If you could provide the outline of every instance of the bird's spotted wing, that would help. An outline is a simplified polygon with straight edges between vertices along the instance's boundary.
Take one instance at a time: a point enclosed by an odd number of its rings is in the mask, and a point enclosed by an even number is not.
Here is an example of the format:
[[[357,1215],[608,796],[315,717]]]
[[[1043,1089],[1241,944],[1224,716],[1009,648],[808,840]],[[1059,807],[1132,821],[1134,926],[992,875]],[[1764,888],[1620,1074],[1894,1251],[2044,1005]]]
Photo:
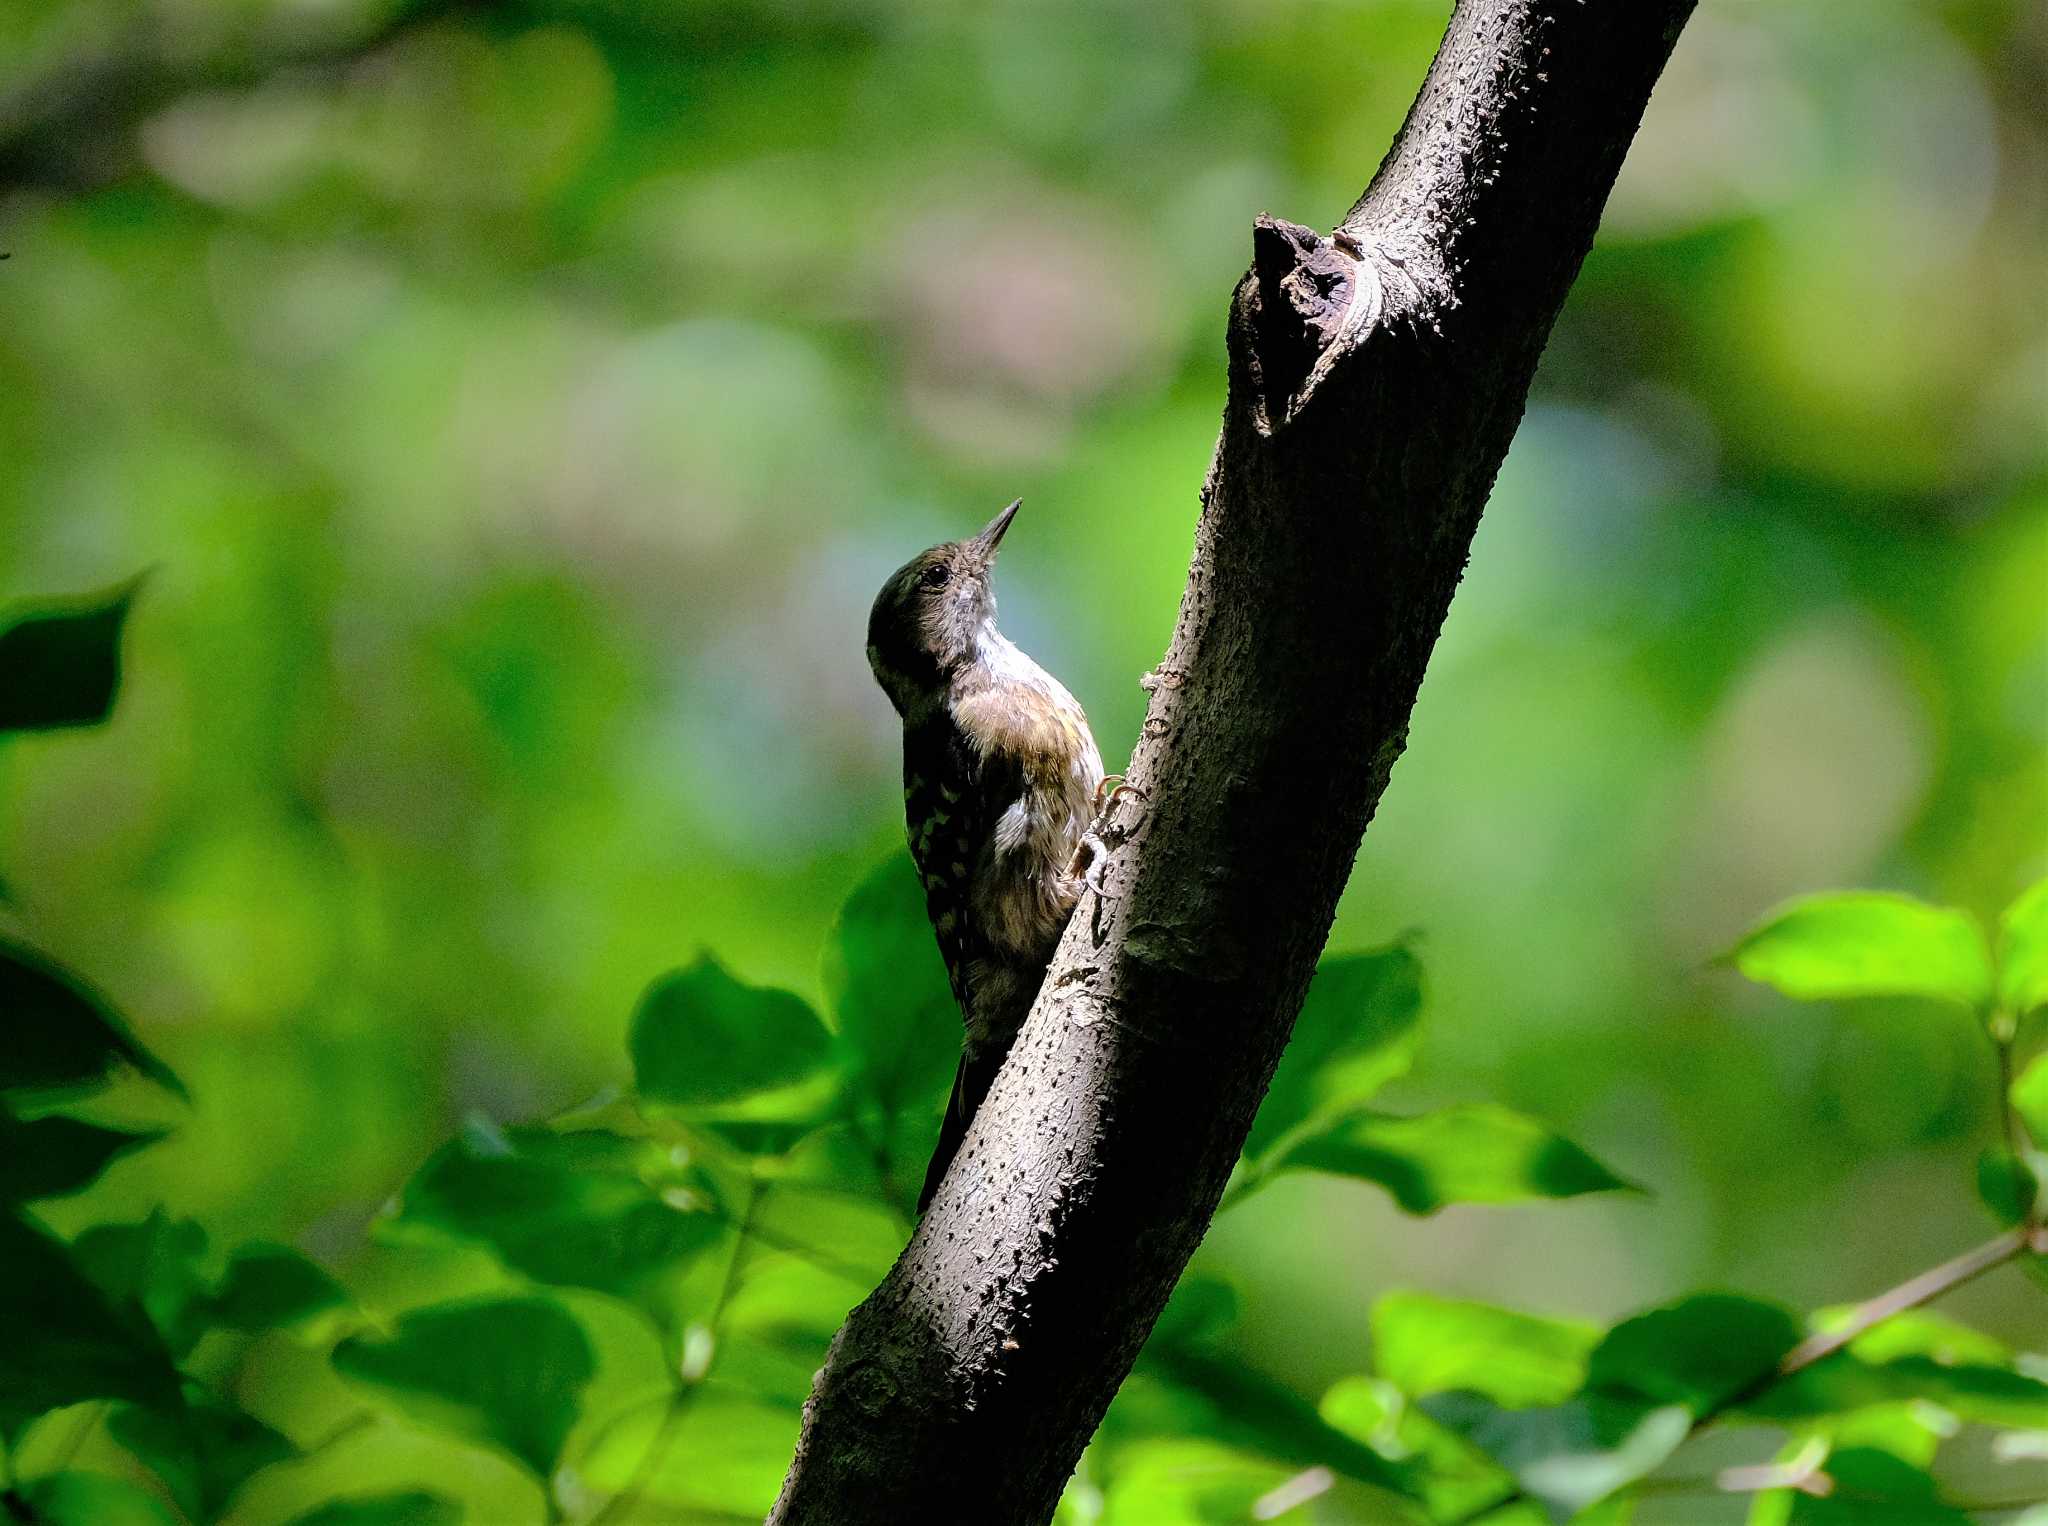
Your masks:
[[[925,889],[927,912],[964,1021],[970,1010],[968,969],[987,952],[979,930],[974,926],[969,893],[973,872],[993,824],[987,819],[990,796],[983,763],[957,728],[942,717],[906,735],[905,756],[906,827],[912,857]]]

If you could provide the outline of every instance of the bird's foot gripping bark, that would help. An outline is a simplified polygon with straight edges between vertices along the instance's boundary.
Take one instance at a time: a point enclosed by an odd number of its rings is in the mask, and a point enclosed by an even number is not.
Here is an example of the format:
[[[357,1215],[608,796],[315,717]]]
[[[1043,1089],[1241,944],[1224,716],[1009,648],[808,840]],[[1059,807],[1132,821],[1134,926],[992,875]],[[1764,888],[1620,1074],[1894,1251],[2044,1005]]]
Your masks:
[[[1145,792],[1137,786],[1129,784],[1122,774],[1107,774],[1096,786],[1093,799],[1093,821],[1078,843],[1066,873],[1068,879],[1076,883],[1076,895],[1083,886],[1106,898],[1110,896],[1102,881],[1102,872],[1108,860],[1110,846],[1102,834],[1108,827],[1108,818],[1118,802],[1126,796],[1142,799]]]

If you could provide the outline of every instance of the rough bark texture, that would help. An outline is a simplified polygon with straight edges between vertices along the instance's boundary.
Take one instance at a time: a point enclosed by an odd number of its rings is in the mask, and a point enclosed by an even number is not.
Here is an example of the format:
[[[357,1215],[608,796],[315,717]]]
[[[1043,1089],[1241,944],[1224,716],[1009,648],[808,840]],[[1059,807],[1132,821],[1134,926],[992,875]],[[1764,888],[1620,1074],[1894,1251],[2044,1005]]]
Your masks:
[[[1209,1221],[1298,1010],[1360,841],[1403,743],[1412,704],[1549,329],[1592,239],[1601,208],[1692,0],[1463,0],[1393,150],[1333,236],[1263,218],[1228,320],[1229,392],[1182,607],[1123,794],[1104,826],[1107,894],[1082,901],[1023,1032],[916,1236],[886,1280],[849,1318],[816,1381],[797,1454],[771,1522],[1044,1521]]]

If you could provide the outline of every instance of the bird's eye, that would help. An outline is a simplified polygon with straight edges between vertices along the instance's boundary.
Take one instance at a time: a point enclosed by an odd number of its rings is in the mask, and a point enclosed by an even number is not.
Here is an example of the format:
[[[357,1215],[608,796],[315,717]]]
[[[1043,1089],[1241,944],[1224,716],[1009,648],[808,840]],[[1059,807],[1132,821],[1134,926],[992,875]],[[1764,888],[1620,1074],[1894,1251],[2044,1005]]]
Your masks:
[[[943,564],[936,564],[925,569],[920,580],[923,586],[934,589],[943,587],[950,581],[951,569]]]

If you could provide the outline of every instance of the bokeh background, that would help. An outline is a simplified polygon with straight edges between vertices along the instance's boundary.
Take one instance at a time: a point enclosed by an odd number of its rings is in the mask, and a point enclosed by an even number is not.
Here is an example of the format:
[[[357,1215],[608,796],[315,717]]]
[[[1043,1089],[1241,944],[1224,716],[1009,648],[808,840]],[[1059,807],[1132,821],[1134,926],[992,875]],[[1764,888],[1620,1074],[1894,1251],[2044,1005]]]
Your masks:
[[[621,1079],[626,1017],[648,980],[708,947],[744,977],[816,994],[822,936],[854,880],[901,844],[896,728],[861,651],[868,600],[891,567],[1024,496],[1000,577],[1004,624],[1081,696],[1112,767],[1127,753],[1174,614],[1223,393],[1222,315],[1260,210],[1328,226],[1360,192],[1419,84],[1448,7],[1405,0],[923,5],[913,0],[532,0],[503,7],[365,0],[12,0],[0,13],[0,592],[77,593],[153,569],[129,627],[129,673],[113,725],[0,750],[0,922],[93,976],[193,1088],[190,1111],[124,1103],[178,1133],[48,1216],[64,1228],[168,1204],[227,1242],[262,1234],[348,1267],[380,1202],[467,1115],[538,1117]],[[1798,1009],[1710,967],[1712,955],[1779,898],[1827,886],[1885,885],[1993,915],[2048,862],[2048,9],[2019,0],[1706,0],[1676,53],[1552,343],[1331,941],[1340,950],[1420,929],[1431,1027],[1402,1102],[1498,1098],[1553,1121],[1655,1196],[1405,1219],[1365,1186],[1296,1178],[1219,1224],[1201,1264],[1240,1286],[1242,1350],[1307,1393],[1359,1365],[1369,1298],[1400,1282],[1603,1319],[1706,1285],[1812,1305],[1868,1294],[1984,1235],[1969,1166],[1993,1125],[1989,1052],[1962,1017],[1898,1003]],[[2008,1338],[2039,1337],[2039,1292],[2014,1275],[1966,1290],[1954,1307]]]

